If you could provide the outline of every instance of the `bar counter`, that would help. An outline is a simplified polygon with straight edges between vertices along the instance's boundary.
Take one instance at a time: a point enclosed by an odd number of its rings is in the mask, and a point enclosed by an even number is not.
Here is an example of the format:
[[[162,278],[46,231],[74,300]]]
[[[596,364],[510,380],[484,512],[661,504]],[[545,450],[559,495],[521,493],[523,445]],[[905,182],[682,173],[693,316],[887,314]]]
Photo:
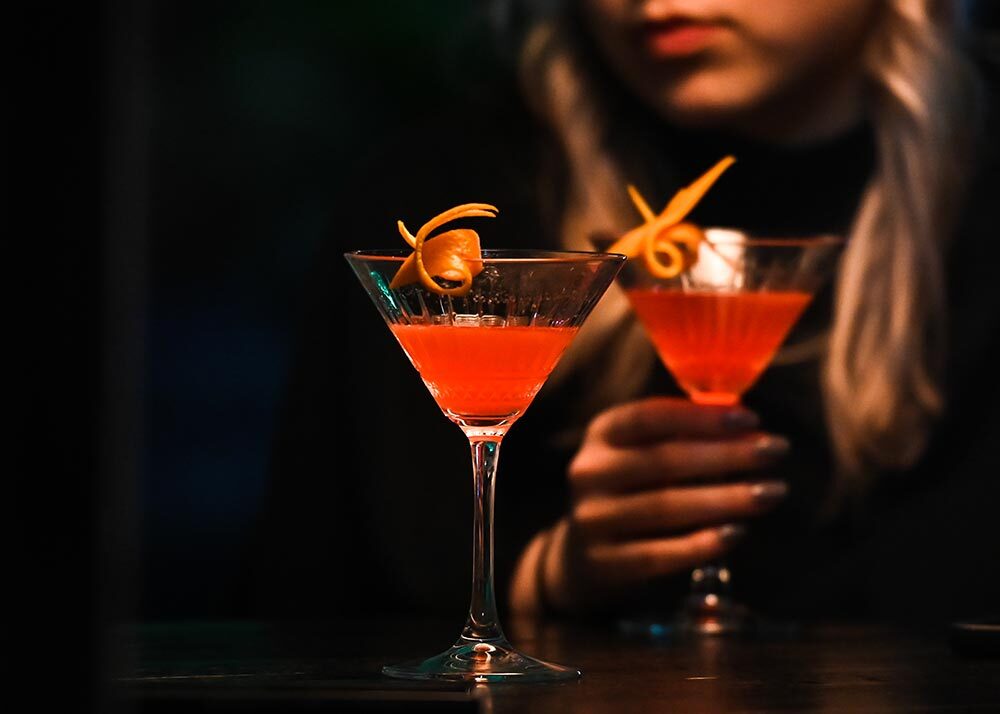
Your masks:
[[[865,625],[783,626],[758,636],[662,640],[624,634],[620,626],[510,621],[505,629],[511,640],[526,653],[578,667],[585,673],[579,681],[559,684],[484,684],[417,683],[390,679],[380,675],[381,664],[434,654],[450,645],[462,623],[418,619],[346,620],[320,623],[204,622],[144,624],[120,630],[129,671],[116,679],[114,693],[142,712],[205,711],[247,712],[350,711],[611,712],[636,711],[699,712],[1000,712],[1000,658],[960,655],[950,643],[948,630],[919,633]]]

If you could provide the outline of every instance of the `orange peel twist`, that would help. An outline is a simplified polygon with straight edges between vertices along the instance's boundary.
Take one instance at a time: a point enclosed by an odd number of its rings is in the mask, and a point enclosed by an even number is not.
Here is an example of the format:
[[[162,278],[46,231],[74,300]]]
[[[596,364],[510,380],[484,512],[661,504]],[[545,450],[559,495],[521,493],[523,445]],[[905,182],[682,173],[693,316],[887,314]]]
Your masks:
[[[411,234],[402,221],[396,221],[401,237],[415,250],[404,262],[388,286],[393,289],[418,282],[430,291],[441,295],[464,296],[470,291],[474,277],[482,271],[482,257],[478,233],[471,229],[451,229],[430,238],[430,233],[451,221],[472,217],[495,217],[498,209],[490,204],[480,203],[470,203],[453,207],[433,217],[422,226],[415,235]],[[443,287],[434,278],[461,283],[454,287]]]
[[[645,222],[630,230],[608,248],[608,252],[622,253],[630,258],[642,257],[646,267],[653,276],[666,279],[674,278],[697,261],[699,244],[705,239],[703,231],[695,224],[683,221],[718,179],[735,161],[734,157],[727,155],[695,181],[677,192],[659,215],[655,214],[636,188],[632,185],[626,186],[630,197]]]

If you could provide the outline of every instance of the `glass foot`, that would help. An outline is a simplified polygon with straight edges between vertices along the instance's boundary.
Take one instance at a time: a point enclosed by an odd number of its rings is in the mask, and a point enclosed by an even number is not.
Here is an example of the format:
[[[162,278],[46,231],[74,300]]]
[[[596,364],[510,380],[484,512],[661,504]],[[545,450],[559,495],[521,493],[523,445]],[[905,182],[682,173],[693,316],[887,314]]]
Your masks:
[[[693,616],[687,612],[665,617],[642,617],[619,620],[619,627],[623,634],[640,637],[656,641],[679,640],[709,636],[728,636],[745,634],[756,629],[755,622],[744,609],[734,612],[699,615]]]
[[[641,618],[622,622],[621,627],[626,634],[639,635],[656,640],[684,639],[692,637],[741,635],[755,628],[756,620],[745,606],[734,601],[728,592],[730,573],[725,566],[707,565],[694,570],[692,574],[692,589],[679,612],[672,617]]]
[[[730,597],[713,593],[702,594],[695,593],[690,596],[683,611],[677,618],[677,627],[682,632],[700,635],[723,635],[736,634],[748,628],[750,616],[746,607],[734,602]]]
[[[710,613],[699,613],[693,616],[685,615],[678,619],[677,626],[681,632],[702,635],[726,635],[737,634],[749,629],[748,616],[745,610],[735,607]]]
[[[382,672],[388,677],[416,680],[433,680],[483,682],[534,682],[574,680],[582,676],[581,672],[574,668],[539,660],[519,652],[504,639],[486,641],[468,640],[463,638],[450,649],[431,658],[384,666]]]
[[[706,642],[721,638],[734,638],[742,641],[765,642],[779,642],[796,640],[802,633],[802,628],[796,621],[772,620],[744,612],[744,617],[735,623],[724,621],[720,623],[692,621],[682,616],[673,617],[669,616],[659,617],[654,616],[623,619],[618,622],[619,630],[622,634],[632,638],[665,644]]]

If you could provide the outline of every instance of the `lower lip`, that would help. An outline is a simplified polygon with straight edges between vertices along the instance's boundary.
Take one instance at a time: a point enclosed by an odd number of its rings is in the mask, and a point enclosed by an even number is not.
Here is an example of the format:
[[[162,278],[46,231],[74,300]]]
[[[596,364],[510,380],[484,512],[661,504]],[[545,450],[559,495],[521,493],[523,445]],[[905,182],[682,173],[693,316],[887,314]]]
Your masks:
[[[664,29],[650,29],[645,32],[645,42],[647,50],[653,55],[659,57],[676,57],[692,55],[706,48],[722,29],[717,25],[707,24],[690,24]]]

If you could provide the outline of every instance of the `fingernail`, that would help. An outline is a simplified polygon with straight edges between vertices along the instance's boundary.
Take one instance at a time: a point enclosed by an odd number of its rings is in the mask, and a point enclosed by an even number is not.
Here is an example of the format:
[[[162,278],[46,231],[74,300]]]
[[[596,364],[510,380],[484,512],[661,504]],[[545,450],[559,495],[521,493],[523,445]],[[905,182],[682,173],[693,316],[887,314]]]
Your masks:
[[[790,447],[788,440],[780,436],[762,436],[755,441],[754,450],[758,457],[767,459],[779,457],[787,453]]]
[[[735,543],[745,537],[747,530],[745,526],[737,524],[727,524],[717,528],[717,534],[723,545],[730,545]]]
[[[743,431],[755,429],[759,426],[759,419],[755,413],[750,411],[740,409],[726,412],[722,417],[723,427],[730,431]]]
[[[765,507],[774,505],[786,497],[788,491],[788,487],[786,483],[781,481],[767,481],[754,484],[751,488],[751,495],[755,503],[760,506]]]

